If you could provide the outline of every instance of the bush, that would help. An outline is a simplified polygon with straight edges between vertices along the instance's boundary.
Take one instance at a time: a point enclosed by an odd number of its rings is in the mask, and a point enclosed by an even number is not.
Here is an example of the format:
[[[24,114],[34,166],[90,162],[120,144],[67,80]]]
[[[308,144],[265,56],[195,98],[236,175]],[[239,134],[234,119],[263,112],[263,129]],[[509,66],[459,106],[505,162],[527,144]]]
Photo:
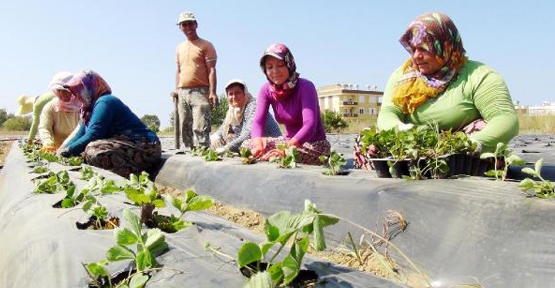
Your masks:
[[[339,133],[340,132],[349,126],[348,124],[342,117],[339,113],[333,111],[325,110],[321,115],[325,130],[326,133],[334,132],[334,131]]]
[[[224,94],[224,96],[219,96],[218,105],[213,109],[211,109],[211,125],[219,127],[223,122],[225,118],[228,108],[228,104],[227,99]]]
[[[31,120],[29,116],[25,116],[23,117],[15,117],[7,119],[2,125],[2,129],[9,131],[26,131],[30,129],[31,125]]]
[[[151,130],[155,132],[159,132],[160,125],[160,121],[157,115],[151,115],[147,114],[143,116],[142,116],[140,120]]]

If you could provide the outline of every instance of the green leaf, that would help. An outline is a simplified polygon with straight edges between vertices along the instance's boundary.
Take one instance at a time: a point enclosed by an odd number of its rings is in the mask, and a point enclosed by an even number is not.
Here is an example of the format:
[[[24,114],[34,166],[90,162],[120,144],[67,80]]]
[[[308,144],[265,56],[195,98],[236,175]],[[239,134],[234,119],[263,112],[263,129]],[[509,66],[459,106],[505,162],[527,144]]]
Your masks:
[[[214,202],[213,198],[212,198],[208,196],[196,196],[192,198],[192,199],[187,210],[190,211],[198,211],[207,209],[213,206]]]
[[[122,213],[123,215],[123,219],[129,224],[132,231],[135,235],[142,235],[141,231],[142,229],[142,225],[138,216],[130,210],[126,208],[125,208]]]
[[[521,169],[521,172],[535,177],[537,177],[540,175],[536,172],[537,171],[533,169],[528,167],[525,167]]]
[[[528,178],[527,178],[523,180],[518,185],[521,190],[526,191],[534,188],[535,184],[536,184],[532,179]]]
[[[540,158],[540,159],[536,161],[535,166],[535,170],[537,174],[537,175],[541,175],[541,172],[543,164],[543,158]]]
[[[106,258],[110,261],[114,262],[129,259],[135,259],[135,255],[133,251],[128,248],[124,246],[118,245],[112,247],[107,251]]]
[[[165,238],[161,231],[162,230],[155,228],[157,229],[151,229],[147,230],[146,237],[144,241],[145,248],[150,250],[160,244],[164,242],[165,242]]]
[[[300,268],[300,263],[298,263],[291,255],[287,255],[284,259],[281,263],[282,263],[283,279],[283,285],[287,285],[292,282],[297,275],[298,275]]]
[[[99,277],[103,277],[108,276],[108,273],[105,267],[104,266],[97,263],[90,263],[86,266],[88,271],[97,278]]]
[[[134,234],[132,231],[127,228],[119,228],[121,229],[116,229],[114,232],[114,238],[116,239],[116,243],[119,245],[123,245],[127,246],[128,245],[132,245],[138,242],[139,240],[138,235]]]
[[[282,281],[283,277],[282,262],[277,262],[269,267],[267,270],[271,277],[271,279],[273,282],[274,283],[278,283]]]
[[[483,153],[480,155],[480,159],[494,158],[496,157],[494,153],[486,152],[488,153]]]
[[[153,256],[149,250],[145,250],[143,251],[138,253],[137,256],[136,262],[137,266],[137,270],[138,272],[155,267],[157,263],[154,256]]]
[[[237,258],[239,267],[243,267],[251,263],[262,260],[263,256],[262,252],[260,248],[256,243],[252,242],[247,242],[239,249]]]
[[[278,242],[274,241],[270,241],[272,242],[265,242],[260,245],[263,256],[267,255],[268,251]]]
[[[266,272],[258,272],[252,276],[250,278],[245,284],[242,288],[272,288],[274,287],[274,283],[273,283],[269,273],[265,271]]]
[[[70,198],[64,198],[63,200],[62,198],[61,207],[64,208],[70,208],[75,206],[76,204],[74,200]]]
[[[513,154],[509,156],[504,160],[510,165],[521,166],[522,166],[526,164],[527,163],[526,160],[521,159],[520,157],[514,154]]]
[[[129,284],[129,288],[141,288],[145,285],[149,278],[149,277],[141,273],[137,273],[130,279]]]

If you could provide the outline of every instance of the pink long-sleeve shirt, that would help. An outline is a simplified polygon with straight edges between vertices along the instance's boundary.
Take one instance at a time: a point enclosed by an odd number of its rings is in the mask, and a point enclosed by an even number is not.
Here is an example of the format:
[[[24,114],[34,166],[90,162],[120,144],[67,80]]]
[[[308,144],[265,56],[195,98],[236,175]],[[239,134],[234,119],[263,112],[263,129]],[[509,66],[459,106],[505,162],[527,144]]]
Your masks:
[[[276,121],[285,126],[286,134],[287,139],[295,138],[299,144],[309,143],[326,139],[324,127],[321,117],[316,88],[312,82],[303,78],[299,78],[294,91],[289,97],[280,101],[276,100],[270,91],[269,83],[264,84],[259,91],[255,117],[253,122],[251,134],[252,138],[259,137],[263,137],[263,131],[270,105],[272,107]]]

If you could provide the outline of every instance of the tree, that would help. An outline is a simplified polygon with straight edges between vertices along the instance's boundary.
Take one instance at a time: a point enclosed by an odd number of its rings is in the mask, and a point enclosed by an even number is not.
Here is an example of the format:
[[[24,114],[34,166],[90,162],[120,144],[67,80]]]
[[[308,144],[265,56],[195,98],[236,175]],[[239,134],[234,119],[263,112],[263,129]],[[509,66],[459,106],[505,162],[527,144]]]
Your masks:
[[[2,124],[2,128],[8,131],[26,131],[30,129],[31,125],[31,118],[28,116],[24,116],[22,117],[13,117],[8,119]]]
[[[142,116],[140,120],[151,130],[155,132],[159,132],[160,125],[160,121],[157,115],[153,115],[145,114],[146,115]]]
[[[344,129],[348,127],[348,124],[342,117],[339,113],[333,111],[325,110],[321,115],[322,119],[324,123],[325,131],[328,133],[335,131],[336,132],[340,132]]]
[[[225,95],[221,95],[219,98],[217,106],[213,109],[212,109],[210,113],[211,115],[211,125],[215,126],[219,126],[222,124],[225,117],[228,109],[228,105],[227,98]]]
[[[8,114],[4,108],[2,109],[0,109],[0,125],[1,127],[3,123],[9,118],[10,118],[10,114],[9,116]],[[12,117],[14,116],[12,115],[11,115]]]

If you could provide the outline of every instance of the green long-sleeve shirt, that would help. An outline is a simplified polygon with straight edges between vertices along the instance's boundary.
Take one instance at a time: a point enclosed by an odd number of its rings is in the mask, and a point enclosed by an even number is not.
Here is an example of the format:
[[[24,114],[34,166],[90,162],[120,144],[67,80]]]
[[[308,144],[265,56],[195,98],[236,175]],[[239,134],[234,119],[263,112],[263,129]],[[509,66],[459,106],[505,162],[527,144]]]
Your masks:
[[[54,93],[52,92],[47,92],[37,97],[38,97],[35,101],[33,105],[33,117],[28,139],[34,139],[37,133],[39,125],[41,112],[46,104],[56,97]]]
[[[508,143],[519,131],[519,123],[507,86],[500,75],[487,66],[479,62],[469,60],[465,64],[454,81],[450,84],[444,92],[435,98],[431,98],[416,109],[414,113],[405,115],[401,111],[392,101],[393,85],[403,76],[401,67],[394,71],[389,80],[385,90],[382,106],[378,118],[377,125],[379,129],[390,129],[402,123],[411,123],[417,125],[421,125],[434,122],[438,124],[440,129],[459,129],[478,119],[484,119],[487,123],[485,128],[470,137],[483,144],[483,151],[493,151],[498,142]]]

